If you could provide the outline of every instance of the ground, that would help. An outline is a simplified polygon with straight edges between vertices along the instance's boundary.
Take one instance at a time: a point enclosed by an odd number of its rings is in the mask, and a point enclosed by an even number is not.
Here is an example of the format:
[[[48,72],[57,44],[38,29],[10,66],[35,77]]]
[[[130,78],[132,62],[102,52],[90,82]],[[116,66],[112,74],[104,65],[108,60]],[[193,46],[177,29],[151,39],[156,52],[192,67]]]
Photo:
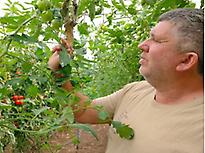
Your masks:
[[[53,153],[105,153],[106,145],[107,141],[107,137],[108,125],[92,125],[93,128],[96,132],[99,139],[100,140],[96,140],[95,137],[94,137],[88,133],[81,131],[79,132],[80,140],[80,144],[77,146],[73,145],[70,141],[69,136],[68,134],[64,132],[55,134],[51,140],[51,144],[57,144],[64,145],[58,150],[54,150],[54,147],[52,150]],[[44,153],[49,153],[52,151],[47,151]]]

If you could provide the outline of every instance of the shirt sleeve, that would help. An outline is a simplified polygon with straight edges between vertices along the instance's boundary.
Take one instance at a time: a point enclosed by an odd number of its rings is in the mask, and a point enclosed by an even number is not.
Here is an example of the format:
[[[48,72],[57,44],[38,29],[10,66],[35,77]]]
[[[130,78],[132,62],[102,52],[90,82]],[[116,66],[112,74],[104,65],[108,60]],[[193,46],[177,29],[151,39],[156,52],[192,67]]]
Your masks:
[[[116,109],[120,104],[123,98],[126,94],[136,83],[132,83],[125,85],[123,88],[115,92],[110,95],[93,100],[93,105],[103,106],[105,110],[106,111],[108,112],[111,118],[112,118]]]

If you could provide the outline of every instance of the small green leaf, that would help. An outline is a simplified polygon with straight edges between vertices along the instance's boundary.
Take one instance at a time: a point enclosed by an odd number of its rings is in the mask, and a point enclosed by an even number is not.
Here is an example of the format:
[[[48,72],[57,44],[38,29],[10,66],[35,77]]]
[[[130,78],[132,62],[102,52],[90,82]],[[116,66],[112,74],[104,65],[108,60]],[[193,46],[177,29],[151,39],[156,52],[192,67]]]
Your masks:
[[[74,145],[76,145],[80,143],[80,141],[78,137],[76,136],[74,136],[74,138],[73,136],[71,140]]]
[[[119,134],[121,138],[124,138],[129,140],[133,138],[134,136],[134,132],[132,128],[128,127],[128,125],[124,125],[126,126],[123,126],[117,129],[117,133]]]
[[[34,97],[38,94],[39,90],[37,86],[33,85],[32,85],[26,89],[27,94],[32,97]]]
[[[1,89],[0,87],[0,92],[2,95],[3,98],[3,94],[4,96],[9,94],[10,92],[8,88],[4,87],[2,87]]]
[[[60,73],[64,75],[64,77],[68,77],[70,76],[72,68],[68,63],[67,65],[63,67],[63,68],[59,70]],[[66,79],[67,78],[65,78],[65,79]]]
[[[12,106],[11,105],[3,104],[5,103],[0,103],[0,110],[3,110],[12,108]]]
[[[75,123],[74,122],[74,115],[71,107],[66,107],[64,108],[62,113],[64,113],[60,116],[61,117],[55,120],[55,124],[57,124],[57,125],[66,120],[67,120],[69,124]]]
[[[88,8],[89,10],[89,16],[92,22],[95,17],[95,1],[90,1],[90,4]]]
[[[112,4],[120,11],[121,11],[125,8],[122,6],[122,2],[121,4],[115,0],[112,0]]]
[[[79,17],[84,11],[85,11],[88,6],[89,2],[89,0],[80,0],[79,2],[78,9],[78,13],[77,13]]]
[[[128,13],[132,15],[136,15],[137,12],[135,6],[131,5],[128,7]]]
[[[67,120],[68,120],[69,123],[73,123],[74,121],[74,116],[73,111],[71,107],[66,107],[65,109],[64,107],[63,113],[63,117]]]
[[[81,23],[83,24],[79,24],[78,27],[79,32],[82,34],[88,35],[89,34],[88,29],[88,24],[86,23]]]
[[[113,128],[117,128],[116,129],[122,126],[122,123],[118,121],[112,121],[112,124]]]
[[[91,134],[93,135],[91,136],[93,136],[98,140],[97,134],[96,133],[92,128],[90,125],[86,124],[70,124],[69,126],[72,128],[82,129],[83,130]]]
[[[50,108],[48,107],[43,107],[39,109],[34,109],[33,111],[35,115],[36,116],[48,109]]]
[[[38,47],[35,52],[35,56],[36,54],[37,58],[41,59],[45,56],[42,55],[44,55],[44,51],[40,48]]]
[[[112,125],[114,129],[115,128],[117,133],[118,133],[121,138],[122,138],[129,139],[127,140],[133,139],[134,135],[134,130],[127,125],[120,123],[122,122],[116,121],[112,121]]]
[[[27,62],[26,62],[22,64],[22,68],[23,72],[27,73],[31,70],[32,66],[32,64]]]
[[[100,120],[104,120],[103,121],[107,119],[109,116],[108,112],[104,111],[100,111],[98,114]]]
[[[60,59],[60,64],[63,68],[64,67],[70,63],[71,59],[71,58],[68,53],[65,47],[62,47],[62,51],[59,53]]]

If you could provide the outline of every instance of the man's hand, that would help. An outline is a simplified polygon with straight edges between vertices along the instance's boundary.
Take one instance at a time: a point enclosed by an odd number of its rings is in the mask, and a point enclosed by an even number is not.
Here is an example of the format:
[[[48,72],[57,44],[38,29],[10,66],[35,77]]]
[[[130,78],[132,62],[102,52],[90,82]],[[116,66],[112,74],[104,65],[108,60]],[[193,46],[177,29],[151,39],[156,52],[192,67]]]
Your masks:
[[[69,45],[69,44],[65,39],[61,38],[62,43],[60,46],[60,44],[55,46],[52,50],[53,54],[52,55],[49,59],[48,63],[48,67],[53,71],[56,71],[60,69],[61,68],[60,64],[59,53],[62,49],[62,45],[63,46],[67,49],[68,55],[69,53],[72,57],[73,53],[73,49],[72,46]]]

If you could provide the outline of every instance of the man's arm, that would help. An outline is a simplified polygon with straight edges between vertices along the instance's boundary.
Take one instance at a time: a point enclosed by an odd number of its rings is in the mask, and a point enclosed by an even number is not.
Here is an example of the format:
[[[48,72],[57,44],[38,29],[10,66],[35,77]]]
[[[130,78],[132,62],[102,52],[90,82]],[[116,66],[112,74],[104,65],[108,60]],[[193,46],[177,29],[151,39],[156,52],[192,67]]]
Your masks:
[[[79,98],[79,100],[77,108],[72,108],[74,109],[74,113],[75,119],[77,122],[84,123],[90,123],[94,124],[101,123],[98,121],[100,121],[98,117],[98,111],[93,108],[89,108],[85,109],[85,101],[86,103],[89,99],[90,98],[86,96],[79,92],[74,92],[75,96]],[[52,51],[54,52],[53,54],[49,59],[48,63],[48,67],[54,72],[60,69],[60,67],[59,56],[60,46],[58,46],[53,49],[57,51]],[[71,92],[74,88],[69,80],[62,85],[62,88],[69,92]],[[61,75],[57,74],[58,75],[54,75],[54,77],[61,77]],[[106,123],[106,122],[107,121],[103,122]],[[76,110],[78,111],[75,111]]]
[[[74,111],[75,120],[78,122],[83,123],[88,123],[95,124],[99,123],[98,112],[93,108],[89,108],[85,109],[85,105],[84,105],[88,100],[89,102],[89,97],[79,92],[74,92],[75,96],[79,98],[78,107],[73,109],[78,111]],[[72,91],[73,89],[73,87],[70,81],[68,81],[62,85],[62,88],[66,90],[67,91]]]

